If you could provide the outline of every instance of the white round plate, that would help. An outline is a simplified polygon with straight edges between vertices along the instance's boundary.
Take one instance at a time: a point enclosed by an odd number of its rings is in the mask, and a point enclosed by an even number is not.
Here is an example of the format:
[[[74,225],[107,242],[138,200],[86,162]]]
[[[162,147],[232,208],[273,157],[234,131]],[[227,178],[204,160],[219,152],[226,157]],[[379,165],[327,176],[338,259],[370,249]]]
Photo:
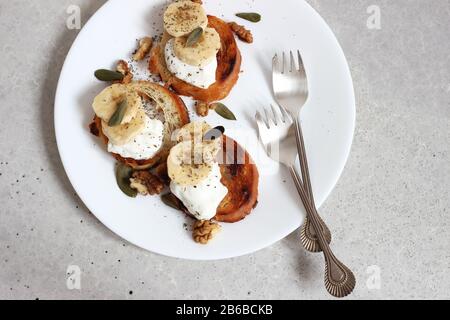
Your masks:
[[[156,0],[110,0],[92,17],[79,34],[68,55],[60,76],[55,103],[55,128],[59,151],[67,174],[78,195],[97,218],[119,236],[138,246],[159,254],[180,258],[199,260],[223,259],[251,253],[268,246],[285,237],[300,226],[304,218],[303,207],[286,170],[267,158],[257,140],[254,116],[257,108],[266,107],[274,101],[271,91],[271,59],[276,52],[300,49],[303,56],[310,83],[310,98],[302,113],[312,181],[317,204],[321,205],[335,185],[345,165],[353,139],[355,116],[355,104],[352,82],[346,59],[333,33],[322,19],[306,2],[299,0],[286,0],[276,3],[271,0],[245,1],[205,0],[206,11],[223,19],[238,21],[251,29],[255,39],[253,45],[238,41],[243,57],[242,71],[239,81],[225,102],[237,116],[238,122],[227,121],[212,113],[206,120],[213,125],[225,125],[228,134],[246,147],[254,159],[260,171],[259,204],[252,214],[239,223],[223,225],[223,229],[213,242],[205,246],[194,243],[189,230],[191,222],[183,214],[164,205],[157,196],[131,199],[122,194],[115,182],[113,158],[106,152],[104,145],[89,133],[88,125],[93,117],[91,101],[106,85],[96,80],[92,74],[98,68],[112,68],[119,58],[129,59],[136,46],[136,39],[149,35],[155,35],[162,30],[161,13],[166,1]],[[234,13],[250,11],[262,14],[262,21],[256,24],[235,18]]]

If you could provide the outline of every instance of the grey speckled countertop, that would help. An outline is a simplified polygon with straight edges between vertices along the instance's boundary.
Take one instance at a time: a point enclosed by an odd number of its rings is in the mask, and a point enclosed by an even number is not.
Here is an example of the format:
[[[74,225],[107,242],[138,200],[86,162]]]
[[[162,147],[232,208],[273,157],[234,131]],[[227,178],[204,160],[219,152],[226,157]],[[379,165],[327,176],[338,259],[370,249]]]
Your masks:
[[[191,262],[158,256],[130,245],[110,232],[90,214],[75,194],[64,172],[57,150],[53,128],[53,103],[56,84],[64,58],[78,31],[66,29],[66,8],[72,4],[80,5],[83,23],[103,4],[104,0],[75,0],[9,1],[1,0],[0,5],[0,96],[2,116],[0,133],[0,298],[47,299],[55,298],[70,299],[187,298],[244,299],[281,298],[292,299],[329,298],[323,287],[322,257],[306,253],[298,246],[298,236],[294,234],[269,248],[245,257],[215,262]],[[357,125],[352,152],[341,180],[321,210],[335,233],[334,249],[354,269],[359,284],[351,298],[450,298],[450,68],[448,32],[450,28],[450,1],[446,0],[364,0],[352,1],[330,0],[310,0],[312,4],[331,26],[344,49],[353,75],[357,104]],[[81,270],[81,290],[69,290],[66,284],[68,265],[78,265]],[[366,25],[369,5],[378,5],[381,11],[381,30],[369,30]]]

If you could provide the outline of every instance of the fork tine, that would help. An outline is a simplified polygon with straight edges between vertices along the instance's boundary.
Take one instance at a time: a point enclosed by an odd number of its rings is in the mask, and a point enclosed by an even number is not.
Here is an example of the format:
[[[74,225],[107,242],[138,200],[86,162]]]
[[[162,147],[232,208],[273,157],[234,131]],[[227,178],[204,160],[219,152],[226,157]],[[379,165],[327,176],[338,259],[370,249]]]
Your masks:
[[[261,130],[261,126],[262,127],[264,122],[260,112],[258,111],[256,111],[255,118],[257,125],[259,130]],[[265,123],[264,125],[266,125]]]
[[[290,53],[290,72],[292,72],[296,70],[295,62],[294,60],[294,56],[291,50]]]
[[[276,126],[279,124],[280,117],[279,117],[278,113],[272,104],[270,104],[270,107],[273,115],[273,119],[272,119]]]
[[[286,72],[287,68],[286,61],[285,52],[283,52],[282,55],[282,73],[284,74]]]
[[[271,121],[272,123],[271,118],[267,109],[265,108],[263,108],[264,111],[265,121],[268,129],[270,129],[271,123]]]
[[[257,111],[255,116],[258,123],[258,125],[260,125],[261,126],[260,129],[262,129],[262,124],[263,125],[268,129],[270,129],[269,121],[267,111],[264,107],[263,110],[263,112]]]
[[[282,117],[281,116],[283,123],[285,123],[287,119],[287,115],[284,109],[278,104],[277,105],[277,106],[281,113]]]
[[[305,73],[305,71],[303,61],[299,50],[297,50],[298,62],[299,68],[298,70],[303,73]]]
[[[270,129],[270,126],[267,117],[267,115],[265,116],[258,111],[257,110],[256,117],[255,115],[259,130],[262,130],[264,126],[266,129]],[[265,114],[266,114],[266,110],[263,108]]]
[[[278,107],[281,113],[283,118],[283,122],[287,122],[285,121],[290,120],[292,121],[292,118],[288,112],[280,105],[278,105]]]
[[[278,55],[279,54],[275,54],[272,61],[272,72],[273,74],[281,72],[280,71],[279,62]]]

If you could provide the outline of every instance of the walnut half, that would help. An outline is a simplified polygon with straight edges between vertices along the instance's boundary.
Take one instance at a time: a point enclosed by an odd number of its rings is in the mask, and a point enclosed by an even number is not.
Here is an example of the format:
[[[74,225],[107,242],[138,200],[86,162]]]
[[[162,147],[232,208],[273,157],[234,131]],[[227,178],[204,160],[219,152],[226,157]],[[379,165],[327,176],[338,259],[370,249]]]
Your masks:
[[[120,81],[118,82],[125,84],[127,84],[131,82],[133,78],[133,75],[131,71],[127,62],[123,60],[119,60],[117,64],[116,69],[117,71],[124,75],[124,78]]]
[[[139,47],[136,52],[133,56],[133,60],[138,61],[140,61],[144,59],[150,51],[152,46],[153,42],[152,38],[148,37],[143,37],[139,42]]]
[[[140,194],[145,196],[150,195],[160,194],[164,188],[164,184],[159,178],[148,171],[135,171],[130,179],[130,184],[131,188],[136,189]]]
[[[212,221],[204,220],[199,220],[194,223],[193,230],[193,238],[196,243],[199,243],[205,245],[221,230],[221,226],[218,224]]]
[[[199,101],[198,100],[195,104],[195,110],[197,115],[201,117],[205,117],[208,115],[209,111],[209,106],[207,103]]]

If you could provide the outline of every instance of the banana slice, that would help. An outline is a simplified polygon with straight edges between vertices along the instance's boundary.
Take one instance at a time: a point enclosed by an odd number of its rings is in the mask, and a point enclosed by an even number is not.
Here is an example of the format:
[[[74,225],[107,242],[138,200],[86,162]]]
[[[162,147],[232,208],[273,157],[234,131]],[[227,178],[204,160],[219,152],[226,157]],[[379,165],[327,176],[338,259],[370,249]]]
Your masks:
[[[168,157],[167,162],[168,176],[169,174],[170,179],[180,185],[196,185],[208,176],[212,169],[212,163],[205,163],[201,161],[196,162],[196,152],[193,148],[191,141],[185,141],[178,144],[172,148]]]
[[[215,59],[217,54],[221,47],[221,40],[219,35],[214,28],[206,28],[203,33],[200,39],[195,45],[191,46],[186,46],[187,37],[178,37],[174,39],[174,52],[177,57],[184,62],[190,65],[199,66],[205,66],[214,59]]]
[[[138,109],[138,110],[134,118],[132,118],[130,122],[119,125],[120,126],[110,127],[106,121],[102,120],[102,129],[103,133],[107,136],[111,143],[118,146],[125,144],[131,140],[141,132],[145,129],[145,120],[146,114],[143,109]]]
[[[216,160],[217,155],[221,149],[222,143],[221,138],[211,141],[207,141],[203,139],[206,133],[212,129],[210,125],[203,121],[196,121],[187,124],[178,131],[176,135],[176,141],[179,142],[187,141],[191,141],[195,152],[196,158],[206,163],[210,163]]]
[[[142,101],[139,95],[133,90],[129,90],[127,86],[122,84],[113,84],[105,89],[98,95],[94,99],[92,106],[96,115],[102,119],[103,121],[108,122],[117,109],[118,105],[125,99],[127,99],[127,108],[124,116],[122,122],[122,124],[130,122],[134,118],[138,111],[138,110],[142,108]]]
[[[188,123],[184,126],[177,132],[175,138],[177,142],[187,141],[192,140],[194,140],[194,142],[199,143],[203,142],[203,137],[208,131],[212,129],[210,125],[203,121],[196,121]]]
[[[189,34],[195,29],[199,27],[206,28],[208,23],[208,19],[206,14],[203,8],[200,4],[189,1],[181,1],[170,4],[165,12],[163,17],[165,30],[174,37],[181,37]]]

